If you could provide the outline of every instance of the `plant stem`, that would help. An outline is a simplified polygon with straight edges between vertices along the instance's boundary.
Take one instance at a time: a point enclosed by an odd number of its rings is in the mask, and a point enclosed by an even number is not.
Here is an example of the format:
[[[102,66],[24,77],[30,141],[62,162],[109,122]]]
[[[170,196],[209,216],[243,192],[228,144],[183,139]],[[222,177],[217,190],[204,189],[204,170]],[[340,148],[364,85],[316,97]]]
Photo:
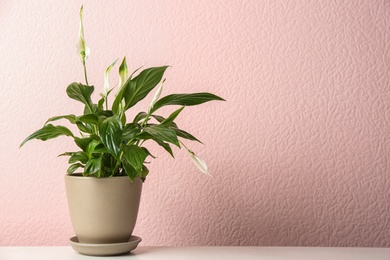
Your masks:
[[[183,142],[179,140],[179,143],[182,144],[187,151],[192,151],[188,149]]]
[[[86,84],[86,85],[90,85],[88,83],[87,75],[86,66],[85,59],[83,59],[83,63],[84,73]]]
[[[151,115],[151,114],[152,113],[148,112],[145,118],[144,119],[144,120],[141,125],[142,128],[146,127],[148,121]]]

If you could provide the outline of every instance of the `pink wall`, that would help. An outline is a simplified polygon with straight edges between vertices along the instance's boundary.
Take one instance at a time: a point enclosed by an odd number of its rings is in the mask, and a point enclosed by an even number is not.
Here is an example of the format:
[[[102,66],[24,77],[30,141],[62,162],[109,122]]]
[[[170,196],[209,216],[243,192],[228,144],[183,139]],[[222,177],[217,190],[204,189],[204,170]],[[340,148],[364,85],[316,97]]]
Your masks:
[[[194,108],[185,109],[178,123],[204,141],[206,145],[190,144],[191,148],[207,161],[214,177],[210,178],[198,172],[184,151],[176,150],[176,161],[156,147],[159,158],[152,163],[150,177],[145,184],[139,218],[135,233],[143,238],[142,245],[224,245],[363,246],[390,247],[390,130],[390,2],[366,0],[354,1],[260,1],[256,0],[180,1],[169,0],[125,1],[21,1],[2,0],[0,4],[0,78],[2,89],[0,97],[1,120],[0,125],[1,150],[0,177],[0,245],[65,245],[73,234],[67,209],[63,179],[67,166],[65,159],[55,157],[60,153],[74,148],[72,142],[65,138],[45,143],[34,141],[19,150],[18,145],[30,133],[40,127],[49,116],[80,112],[81,106],[65,97],[65,88],[71,81],[83,81],[82,70],[75,49],[78,27],[78,9],[84,2],[86,39],[92,51],[88,61],[89,79],[98,88],[102,87],[104,69],[115,59],[126,55],[131,68],[169,64],[165,93],[207,91],[215,93],[227,99],[225,103],[217,102]]]

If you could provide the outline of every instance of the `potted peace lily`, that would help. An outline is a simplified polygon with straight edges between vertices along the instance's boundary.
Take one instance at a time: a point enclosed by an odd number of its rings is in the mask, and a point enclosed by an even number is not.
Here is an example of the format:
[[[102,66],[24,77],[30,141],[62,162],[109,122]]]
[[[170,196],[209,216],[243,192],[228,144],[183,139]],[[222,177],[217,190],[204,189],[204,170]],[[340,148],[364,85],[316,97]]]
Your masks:
[[[65,176],[65,180],[68,202],[72,223],[76,236],[70,240],[82,248],[75,249],[82,253],[103,255],[129,252],[129,247],[118,251],[118,242],[122,245],[131,244],[132,232],[136,221],[143,181],[147,178],[149,172],[147,164],[151,158],[155,158],[149,150],[143,144],[147,141],[155,142],[173,157],[172,146],[185,149],[196,166],[204,173],[208,174],[207,164],[183,143],[183,139],[200,142],[197,138],[180,128],[174,121],[185,107],[198,105],[213,100],[223,100],[222,98],[210,93],[174,94],[161,97],[164,81],[163,76],[168,66],[154,67],[143,69],[139,68],[128,76],[128,69],[125,56],[119,67],[119,82],[116,89],[109,86],[109,75],[116,62],[112,63],[106,70],[104,78],[104,89],[97,103],[93,102],[91,96],[94,91],[94,87],[88,83],[86,64],[90,51],[85,41],[82,16],[83,6],[80,11],[80,26],[78,42],[78,51],[84,70],[85,84],[74,82],[69,85],[66,90],[68,97],[82,103],[84,107],[83,113],[79,115],[70,114],[52,117],[48,119],[42,128],[36,131],[25,139],[20,146],[33,139],[47,140],[61,136],[67,136],[73,139],[79,150],[61,154],[60,156],[68,156],[70,165]],[[133,108],[137,103],[147,97],[157,87],[148,109],[140,112],[133,118],[128,119],[126,112]],[[181,106],[166,117],[157,114],[160,108],[173,105]],[[52,125],[57,120],[66,120],[78,129],[78,134],[73,133],[68,127],[61,125]],[[96,244],[104,247],[103,252],[96,252]],[[113,251],[107,250],[107,245],[116,245]],[[92,252],[88,251],[92,243],[95,248]]]

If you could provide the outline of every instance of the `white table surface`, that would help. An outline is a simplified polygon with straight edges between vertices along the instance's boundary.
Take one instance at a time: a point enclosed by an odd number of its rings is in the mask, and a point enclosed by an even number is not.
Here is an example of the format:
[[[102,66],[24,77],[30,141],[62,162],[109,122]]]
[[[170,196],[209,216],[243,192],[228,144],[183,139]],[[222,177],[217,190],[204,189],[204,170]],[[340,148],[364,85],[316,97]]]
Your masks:
[[[235,259],[244,260],[282,260],[286,259],[293,260],[370,260],[390,260],[390,248],[336,248],[314,247],[144,247],[140,246],[130,254],[111,257],[99,257],[85,256],[78,253],[70,247],[0,247],[0,260],[17,260],[21,259],[34,260],[52,260],[109,259],[155,260],[157,259],[162,260],[166,259],[173,260],[196,260],[231,260]]]

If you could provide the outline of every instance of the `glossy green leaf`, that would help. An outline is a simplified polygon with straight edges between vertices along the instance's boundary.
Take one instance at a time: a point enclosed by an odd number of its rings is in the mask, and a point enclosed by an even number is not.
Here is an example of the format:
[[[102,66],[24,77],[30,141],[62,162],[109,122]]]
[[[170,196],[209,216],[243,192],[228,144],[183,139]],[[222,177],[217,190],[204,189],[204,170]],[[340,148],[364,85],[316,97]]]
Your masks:
[[[127,110],[146,97],[153,88],[160,82],[162,78],[164,73],[168,66],[164,66],[162,67],[154,67],[143,70],[141,73],[134,78],[126,82],[123,87],[124,91],[123,96],[125,100],[125,105],[124,110]]]
[[[163,125],[167,127],[170,127],[171,126],[173,122],[180,113],[184,108],[185,107],[182,107],[172,113],[169,117],[162,122],[160,123]]]
[[[98,117],[94,114],[85,114],[87,115],[83,115],[79,117],[77,117],[77,121],[79,121],[86,124],[92,124],[97,125],[98,123]]]
[[[78,152],[76,152],[72,153],[71,157],[69,159],[68,163],[72,164],[73,163],[79,162],[84,164],[88,161],[88,157],[86,153],[82,151]]]
[[[145,179],[149,173],[149,169],[144,165],[143,164],[141,175],[140,173],[140,176],[144,181]]]
[[[87,137],[83,138],[75,137],[74,140],[77,146],[81,148],[85,153],[86,151],[88,146],[91,141],[95,140],[99,140],[99,137],[95,136],[90,136],[92,137]]]
[[[123,113],[120,115],[120,118],[122,125],[125,125],[127,120],[126,115],[127,114]]]
[[[147,113],[145,112],[140,112],[134,117],[133,121],[134,123],[139,122],[144,119],[147,115]],[[160,123],[164,122],[167,118],[165,118],[159,115],[155,115],[154,114],[150,115],[150,116],[155,119]],[[171,126],[173,126],[177,127],[177,125],[173,122],[171,122]]]
[[[82,102],[85,106],[85,114],[93,113],[95,110],[96,105],[93,104],[91,99],[91,95],[94,91],[94,87],[92,86],[82,85],[84,84],[74,82],[67,87],[66,91],[69,97],[75,100]]]
[[[167,119],[159,115],[151,115],[152,117],[156,119],[159,123],[161,123],[165,120]]]
[[[148,149],[144,147],[141,147],[146,153],[154,159],[156,158],[156,157],[152,155]]]
[[[140,124],[132,123],[128,123],[123,129],[122,135],[122,139],[127,141],[133,138],[139,133],[140,133],[141,129],[139,125]]]
[[[88,160],[88,161],[85,165],[83,175],[86,176],[94,175],[96,177],[103,177],[101,176],[100,175],[100,169],[101,165],[102,157],[97,157],[99,158],[93,158]]]
[[[147,116],[147,113],[145,112],[140,112],[134,117],[133,122],[133,123],[137,123],[143,119]]]
[[[117,158],[119,157],[121,140],[122,140],[122,126],[120,121],[118,117],[114,116],[110,117],[103,120],[99,124],[99,129],[100,137],[101,141],[112,154]]]
[[[64,152],[66,153],[59,154],[58,157],[63,156],[71,156],[76,152]]]
[[[101,164],[100,172],[102,177],[117,176],[119,173],[119,169],[116,168],[117,162],[117,160],[109,153],[99,155],[102,157]]]
[[[49,122],[56,121],[62,119],[67,119],[70,123],[75,124],[76,120],[76,116],[72,114],[68,114],[70,115],[57,116],[49,118],[45,123],[45,125],[49,123]]]
[[[92,155],[95,150],[96,147],[100,144],[101,144],[101,142],[97,140],[92,140],[88,145],[86,151],[87,156],[88,158],[92,158]]]
[[[62,135],[74,137],[73,133],[67,128],[63,126],[54,126],[51,124],[47,124],[42,128],[36,131],[25,139],[20,145],[21,148],[27,141],[34,139],[36,139],[44,141],[55,138],[59,136],[64,136]]]
[[[131,83],[127,83],[132,79],[129,78],[124,84],[120,90],[118,92],[116,96],[112,105],[112,110],[115,115],[119,115],[124,114],[124,109],[122,103],[123,97],[125,90],[126,86],[127,86]]]
[[[76,121],[76,125],[78,129],[82,132],[90,134],[94,133],[93,132],[92,127],[79,121]]]
[[[134,145],[123,145],[122,148],[124,157],[139,174],[142,170],[142,166],[145,160],[148,155],[148,152],[144,149],[138,146]]]
[[[79,168],[83,168],[84,166],[84,165],[79,163],[76,163],[72,164],[68,167],[67,172],[68,174],[72,174],[73,173]]]
[[[141,139],[144,140],[152,140],[154,141],[163,148],[174,158],[174,155],[171,148],[169,144],[164,142],[157,138],[145,132],[144,131],[141,135]]]
[[[105,146],[101,143],[100,144],[96,146],[93,152],[94,153],[109,153],[109,152]]]
[[[99,109],[103,109],[103,106],[106,99],[106,97],[102,96],[99,100],[97,104],[97,106]]]
[[[151,117],[155,118],[158,122],[163,124],[165,127],[167,123],[169,127],[168,128],[174,131],[178,137],[181,137],[189,140],[196,141],[203,144],[201,141],[194,136],[187,132],[183,130],[178,128],[178,127],[173,121],[182,110],[185,107],[182,107],[171,114],[170,119],[157,115],[151,115]],[[136,115],[136,116],[133,121],[134,122],[138,122],[145,118],[147,114],[146,112],[141,112]],[[170,152],[172,156],[173,156],[171,152]],[[169,125],[168,122],[170,123]]]
[[[174,158],[174,155],[172,150],[169,144],[159,140],[155,139],[152,139],[163,148]]]
[[[132,182],[135,178],[136,178],[138,174],[134,167],[124,158],[122,161],[122,166],[125,172],[129,177]]]
[[[196,141],[203,144],[202,142],[195,137],[189,133],[176,127],[172,126],[169,128],[172,129],[177,135],[178,136],[189,140]]]
[[[130,86],[132,79],[133,75],[139,70],[143,67],[140,67],[134,71],[129,77],[126,77],[128,79],[124,81],[125,76],[127,75],[123,74],[123,78],[122,80],[121,69],[120,70],[120,78],[121,78],[120,82],[120,86],[116,95],[112,106],[112,110],[116,115],[120,115],[120,114],[124,115],[125,114],[121,112],[123,112],[125,108],[122,105],[123,100],[126,89]],[[123,62],[121,63],[126,62],[125,58]],[[126,71],[127,69],[127,63],[126,65]],[[128,72],[124,72],[127,74],[128,74]]]
[[[164,106],[171,105],[192,106],[201,104],[209,101],[216,100],[224,101],[224,99],[220,97],[210,93],[193,93],[191,94],[172,94],[164,97],[157,101],[155,105],[153,107],[152,112],[153,112],[160,108]]]
[[[155,138],[161,141],[168,142],[180,147],[179,141],[178,141],[176,133],[172,130],[162,125],[153,125],[145,128],[144,129],[145,132],[151,135]]]
[[[109,117],[113,117],[114,115],[114,113],[110,110],[100,110],[95,113],[100,119],[108,118]]]

